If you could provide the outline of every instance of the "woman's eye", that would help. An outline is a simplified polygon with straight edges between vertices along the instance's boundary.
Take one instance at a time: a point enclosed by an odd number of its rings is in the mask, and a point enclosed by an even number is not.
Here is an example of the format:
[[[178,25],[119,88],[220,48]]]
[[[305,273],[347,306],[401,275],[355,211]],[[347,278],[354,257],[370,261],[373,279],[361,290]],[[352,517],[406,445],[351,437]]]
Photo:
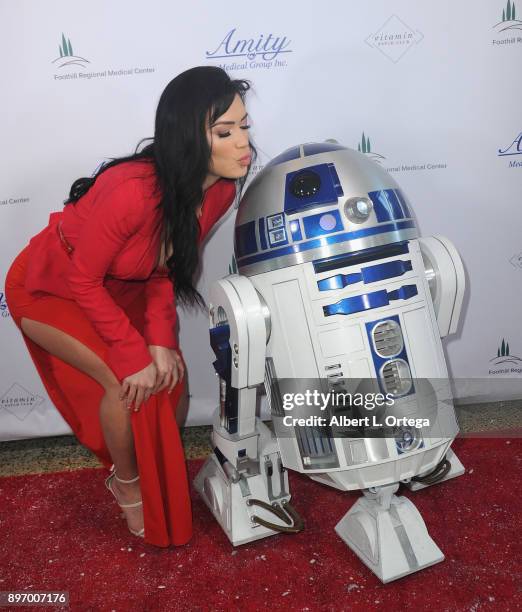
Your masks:
[[[218,132],[217,134],[219,138],[225,138],[230,136],[232,132],[228,131],[224,133],[220,133]],[[251,125],[243,125],[245,126],[240,126],[240,129],[245,130],[249,130],[251,127]]]

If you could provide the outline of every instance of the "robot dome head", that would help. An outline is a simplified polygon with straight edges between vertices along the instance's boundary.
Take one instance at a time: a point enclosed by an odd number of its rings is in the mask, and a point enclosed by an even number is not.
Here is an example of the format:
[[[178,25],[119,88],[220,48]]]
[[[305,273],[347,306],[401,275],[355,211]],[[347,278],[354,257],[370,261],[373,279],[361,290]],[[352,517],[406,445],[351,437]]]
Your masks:
[[[382,168],[363,154],[334,142],[304,144],[290,148],[276,157],[255,177],[241,199],[235,224],[235,255],[239,272],[249,276],[311,261],[316,261],[414,239],[418,236],[410,206],[394,179]]]

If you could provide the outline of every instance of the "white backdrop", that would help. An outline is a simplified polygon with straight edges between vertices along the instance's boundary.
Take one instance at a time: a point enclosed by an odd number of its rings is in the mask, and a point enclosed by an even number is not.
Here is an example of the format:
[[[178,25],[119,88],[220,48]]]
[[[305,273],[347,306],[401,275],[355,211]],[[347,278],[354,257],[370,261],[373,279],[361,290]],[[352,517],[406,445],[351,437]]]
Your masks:
[[[375,0],[369,3],[343,1],[284,3],[266,0],[262,5],[195,0],[185,5],[165,1],[91,0],[88,4],[61,0],[0,0],[2,78],[0,169],[0,440],[67,433],[68,429],[47,396],[8,311],[3,294],[3,280],[12,259],[47,222],[49,212],[60,209],[73,179],[91,174],[103,159],[130,153],[141,138],[152,135],[155,110],[160,93],[169,80],[189,66],[212,64],[224,67],[235,77],[251,79],[255,90],[247,101],[259,154],[258,167],[290,145],[333,137],[346,146],[359,147],[391,172],[412,201],[423,235],[445,234],[459,247],[470,280],[461,331],[446,343],[451,372],[456,378],[490,378],[489,400],[522,395],[522,327],[519,320],[522,297],[522,209],[520,199],[522,180],[522,117],[520,112],[522,55],[522,1],[479,0],[415,2],[411,0]],[[212,371],[206,315],[180,311],[182,347],[189,367],[191,401],[188,424],[208,423],[217,398],[216,380]],[[227,274],[232,252],[233,212],[219,227],[205,249],[200,291],[206,296],[209,282]],[[509,344],[510,359],[497,357],[502,341]],[[515,384],[508,393],[499,383],[507,376]]]

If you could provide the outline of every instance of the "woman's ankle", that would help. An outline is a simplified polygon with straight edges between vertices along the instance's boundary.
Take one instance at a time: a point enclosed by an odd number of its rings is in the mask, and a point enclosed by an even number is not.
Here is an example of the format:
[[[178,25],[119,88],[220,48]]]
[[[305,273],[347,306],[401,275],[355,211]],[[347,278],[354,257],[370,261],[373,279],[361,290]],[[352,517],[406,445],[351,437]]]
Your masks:
[[[112,484],[116,494],[122,500],[126,502],[132,501],[133,502],[141,500],[141,490],[139,484],[139,480],[132,483],[122,483],[118,480],[114,479]]]

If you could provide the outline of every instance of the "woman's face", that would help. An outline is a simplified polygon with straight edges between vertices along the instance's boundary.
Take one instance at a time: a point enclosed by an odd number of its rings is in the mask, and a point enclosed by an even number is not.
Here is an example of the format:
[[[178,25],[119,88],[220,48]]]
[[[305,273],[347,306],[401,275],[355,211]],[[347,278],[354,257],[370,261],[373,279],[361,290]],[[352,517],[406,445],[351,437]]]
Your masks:
[[[220,178],[238,179],[246,175],[251,159],[251,152],[249,142],[247,116],[245,107],[239,95],[236,95],[231,105],[225,113],[218,117],[216,121],[207,127],[207,136],[211,152],[211,156],[208,176],[205,182],[208,186]]]

